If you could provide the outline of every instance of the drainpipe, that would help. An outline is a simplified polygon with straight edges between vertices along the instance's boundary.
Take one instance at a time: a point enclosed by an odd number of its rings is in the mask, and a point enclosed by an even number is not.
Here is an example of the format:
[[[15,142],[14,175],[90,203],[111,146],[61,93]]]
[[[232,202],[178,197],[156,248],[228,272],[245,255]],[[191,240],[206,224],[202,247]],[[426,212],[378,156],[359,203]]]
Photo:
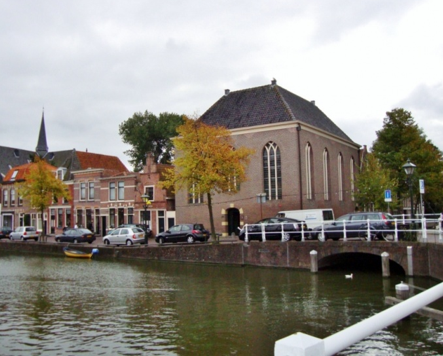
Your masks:
[[[299,175],[299,188],[300,196],[299,200],[300,210],[304,209],[303,208],[303,196],[302,179],[301,160],[301,150],[300,135],[301,127],[300,122],[296,128],[297,132],[298,149]]]

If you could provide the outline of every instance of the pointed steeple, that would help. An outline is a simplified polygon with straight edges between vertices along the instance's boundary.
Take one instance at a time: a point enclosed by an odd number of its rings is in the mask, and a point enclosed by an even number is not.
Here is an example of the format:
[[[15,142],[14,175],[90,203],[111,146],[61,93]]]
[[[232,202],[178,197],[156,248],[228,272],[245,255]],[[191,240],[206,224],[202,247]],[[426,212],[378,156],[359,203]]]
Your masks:
[[[47,144],[45,127],[44,116],[44,109],[43,109],[40,129],[37,146],[36,148],[36,152],[39,157],[44,158],[48,152],[48,148]]]

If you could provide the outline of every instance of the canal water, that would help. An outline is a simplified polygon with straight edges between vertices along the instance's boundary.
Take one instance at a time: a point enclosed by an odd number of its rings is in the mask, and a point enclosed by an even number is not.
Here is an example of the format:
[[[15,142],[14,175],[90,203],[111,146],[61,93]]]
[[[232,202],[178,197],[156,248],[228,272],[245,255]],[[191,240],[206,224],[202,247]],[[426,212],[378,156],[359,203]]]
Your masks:
[[[378,272],[355,271],[353,280],[345,279],[345,271],[337,270],[312,274],[308,271],[144,261],[83,260],[55,257],[7,255],[0,252],[0,355],[273,355],[275,341],[298,331],[321,338],[325,337],[385,309],[384,296],[395,296],[395,285],[403,280],[422,288],[429,288],[438,282],[425,278],[406,279],[398,275],[384,280]],[[381,331],[344,351],[339,355],[443,355],[443,323],[416,314],[388,328]],[[438,302],[434,307],[443,308]]]

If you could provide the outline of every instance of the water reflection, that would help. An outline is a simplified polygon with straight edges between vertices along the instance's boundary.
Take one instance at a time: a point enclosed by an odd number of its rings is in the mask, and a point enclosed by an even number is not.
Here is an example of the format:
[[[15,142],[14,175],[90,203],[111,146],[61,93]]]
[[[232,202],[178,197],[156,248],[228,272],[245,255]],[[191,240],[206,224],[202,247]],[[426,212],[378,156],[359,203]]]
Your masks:
[[[379,274],[360,272],[351,280],[346,280],[340,271],[323,271],[318,274],[303,271],[257,268],[244,268],[156,262],[118,262],[102,260],[85,261],[72,259],[29,256],[0,256],[0,349],[2,354],[15,355],[31,354],[62,355],[79,353],[105,355],[272,355],[275,341],[297,331],[323,338],[384,309],[384,295],[395,295],[395,286],[401,278],[383,279]],[[389,328],[380,332],[341,353],[345,355],[436,355],[443,354],[442,323],[415,315]],[[415,278],[413,284],[426,289],[435,284],[432,280]]]

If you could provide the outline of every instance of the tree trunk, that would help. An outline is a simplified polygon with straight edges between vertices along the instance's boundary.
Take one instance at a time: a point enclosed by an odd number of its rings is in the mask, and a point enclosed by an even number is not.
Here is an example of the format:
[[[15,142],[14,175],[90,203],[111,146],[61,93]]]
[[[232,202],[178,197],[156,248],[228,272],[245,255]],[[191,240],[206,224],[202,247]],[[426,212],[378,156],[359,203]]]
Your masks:
[[[216,235],[214,222],[212,206],[212,197],[210,193],[207,193],[207,197],[208,203],[207,202],[209,212],[210,226],[211,232],[211,236],[214,240],[218,242],[217,235]]]
[[[42,229],[41,234],[39,240],[43,242],[46,241],[46,235],[44,229],[45,228],[44,223],[44,210],[39,211],[41,212],[41,221]]]

